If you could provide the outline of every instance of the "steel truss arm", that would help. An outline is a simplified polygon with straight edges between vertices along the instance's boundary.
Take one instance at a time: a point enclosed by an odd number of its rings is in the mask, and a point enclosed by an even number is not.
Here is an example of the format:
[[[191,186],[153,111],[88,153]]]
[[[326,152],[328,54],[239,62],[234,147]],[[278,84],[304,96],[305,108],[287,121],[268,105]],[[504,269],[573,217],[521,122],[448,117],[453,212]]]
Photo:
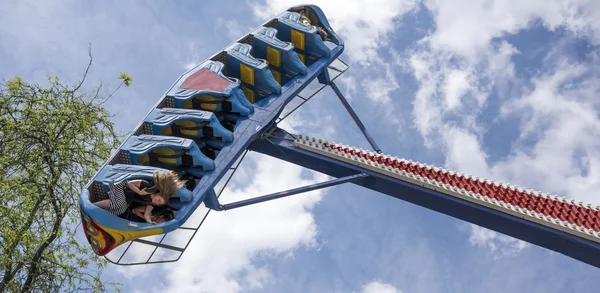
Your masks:
[[[348,176],[314,184],[297,188],[262,196],[222,205],[220,210],[229,210],[250,205],[263,202],[298,194],[311,191],[316,190],[349,182],[355,182],[368,176],[367,174],[361,173],[357,174]]]
[[[368,178],[353,183],[384,194],[469,222],[528,242],[563,254],[591,265],[600,268],[600,243],[568,233],[557,228],[550,227],[526,219],[522,216],[518,216],[466,200],[452,196],[446,193],[429,188],[377,172],[370,168],[365,168],[294,146],[294,138],[279,129],[273,132],[275,138],[261,139],[253,142],[248,149],[274,157],[338,178],[360,173],[369,174]]]

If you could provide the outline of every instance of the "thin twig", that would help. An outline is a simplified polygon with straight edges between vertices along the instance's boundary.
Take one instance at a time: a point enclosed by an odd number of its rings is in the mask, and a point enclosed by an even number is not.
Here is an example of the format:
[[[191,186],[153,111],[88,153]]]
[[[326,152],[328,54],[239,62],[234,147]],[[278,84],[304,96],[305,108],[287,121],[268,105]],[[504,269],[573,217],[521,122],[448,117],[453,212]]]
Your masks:
[[[83,84],[88,74],[89,70],[91,67],[93,59],[92,57],[91,48],[91,43],[89,43],[88,53],[89,59],[89,61],[88,66],[87,66],[82,79],[78,85],[73,89],[73,93],[74,92],[78,91]]]

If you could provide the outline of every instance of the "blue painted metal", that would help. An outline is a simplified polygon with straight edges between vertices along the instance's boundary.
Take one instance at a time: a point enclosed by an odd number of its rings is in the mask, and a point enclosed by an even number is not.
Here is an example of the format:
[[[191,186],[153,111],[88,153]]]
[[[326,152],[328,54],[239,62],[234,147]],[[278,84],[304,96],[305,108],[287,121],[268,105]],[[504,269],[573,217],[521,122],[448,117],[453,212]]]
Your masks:
[[[531,243],[558,252],[596,267],[600,267],[600,244],[505,213],[442,193],[435,191],[353,165],[295,147],[292,142],[293,138],[283,131],[279,130],[272,133],[278,138],[255,140],[248,149],[274,157],[335,177],[343,177],[355,174],[364,173],[370,176],[364,180],[353,182],[354,184],[439,212]]]
[[[233,133],[220,124],[214,113],[205,111],[185,109],[164,108],[153,111],[150,115],[146,117],[145,121],[150,122],[153,126],[154,134],[159,135],[166,129],[172,133],[175,127],[179,128],[181,132],[186,132],[176,136],[181,136],[194,139],[207,138],[218,138],[224,142],[232,142],[234,137]],[[184,121],[194,122],[197,125],[208,124],[205,126],[174,126],[178,122],[182,122]],[[209,137],[206,137],[205,127],[212,130],[207,132],[213,134]]]
[[[181,76],[169,90],[166,95],[167,99],[173,99],[173,106],[176,108],[192,108],[192,103],[201,98],[206,101],[206,97],[211,97],[215,99],[223,99],[228,103],[228,107],[224,107],[222,102],[215,104],[215,111],[220,112],[224,112],[237,113],[243,116],[247,116],[253,113],[254,108],[248,101],[240,88],[239,80],[234,78],[228,77],[223,74],[224,64],[220,62],[211,60],[206,60]],[[203,68],[217,75],[224,82],[230,84],[222,90],[208,89],[196,89],[186,88],[182,86],[185,80],[189,77],[200,72]],[[205,110],[211,110],[206,107]]]
[[[329,74],[329,70],[325,70],[318,76],[319,83],[326,85],[331,85],[329,84],[333,82],[331,79]]]
[[[381,153],[381,150],[368,132],[366,128],[352,108],[343,95],[335,83],[333,81],[329,84],[336,94],[337,96],[353,119],[369,143],[376,152]]]
[[[157,156],[160,163],[173,168],[194,168],[198,167],[204,170],[212,170],[214,167],[214,161],[203,154],[200,150],[198,146],[193,140],[184,138],[170,136],[148,135],[142,135],[138,136],[130,136],[121,148],[121,152],[128,154],[132,164],[137,165],[152,165],[152,156]],[[154,152],[166,149],[172,150],[170,155],[165,153],[159,154]]]
[[[221,207],[214,189],[209,189],[211,190],[208,190],[206,198],[204,200],[205,206],[210,209],[213,210],[221,210]]]
[[[265,59],[269,61],[269,66],[284,73],[287,73],[293,76],[300,74],[306,74],[307,68],[302,62],[294,50],[294,46],[288,42],[284,42],[276,38],[277,31],[275,28],[265,27],[261,27],[250,33],[253,37],[252,46],[254,56],[257,58]],[[268,59],[268,49],[279,52],[279,58],[274,62]]]
[[[241,79],[244,85],[265,93],[269,95],[281,93],[281,87],[268,69],[268,64],[264,61],[254,58],[251,54],[252,46],[248,44],[235,43],[226,48],[229,75]],[[251,69],[244,73],[241,68],[243,65]]]
[[[317,24],[313,24],[320,27],[325,30],[328,35],[328,39],[332,42],[338,46],[344,46],[344,42],[331,27],[329,23],[327,18],[323,12],[318,6],[312,5],[301,5],[291,8],[290,10],[298,11],[301,7],[308,8],[312,9],[313,13],[317,16]]]
[[[288,103],[324,70],[327,70],[327,66],[344,51],[342,45],[332,49],[330,58],[321,58],[308,67],[307,74],[303,76],[299,75],[287,84],[282,87],[282,94],[277,96],[272,95],[254,104],[255,108],[255,113],[248,119],[240,119],[237,127],[234,133],[236,139],[229,145],[225,146],[215,160],[215,169],[202,177],[193,192],[195,197],[190,204],[183,207],[176,216],[176,220],[183,224],[192,213],[204,200],[208,193],[225,174],[234,163],[239,156],[246,150],[252,141],[260,137],[273,126],[276,119],[283,110],[286,104]]]
[[[278,32],[277,36],[280,40],[294,42],[292,35],[294,30],[298,34],[303,34],[303,46],[297,43],[294,44],[297,52],[318,58],[323,57],[329,57],[330,52],[327,46],[317,32],[317,28],[314,26],[307,26],[300,21],[300,13],[287,11],[275,18],[278,20],[277,27]]]
[[[365,178],[369,176],[364,173],[352,175],[310,185],[292,189],[267,195],[257,197],[236,202],[221,205],[219,210],[229,210],[250,205],[263,202],[281,198],[293,195],[337,185],[349,182],[356,182]]]
[[[93,187],[95,182],[102,179],[107,170],[114,167],[107,164],[118,159],[115,155],[107,161],[82,192],[80,203],[82,214],[87,215],[111,229],[124,230],[132,229],[137,230],[143,230],[161,227],[165,233],[173,230],[184,224],[203,201],[207,206],[215,205],[211,200],[211,194],[214,194],[213,188],[248,147],[252,141],[260,137],[272,127],[286,105],[292,100],[327,68],[334,60],[340,56],[344,49],[342,40],[334,39],[340,45],[330,48],[329,57],[318,59],[308,67],[305,75],[297,75],[281,87],[280,94],[272,94],[250,106],[253,111],[239,111],[241,115],[228,117],[236,122],[233,137],[222,133],[223,141],[218,144],[218,154],[214,160],[215,166],[213,170],[208,172],[190,169],[185,172],[198,176],[190,201],[180,205],[168,203],[170,205],[180,207],[173,220],[158,226],[145,223],[137,223],[135,229],[128,226],[129,221],[114,216],[89,202],[90,191]],[[203,111],[187,109],[159,109],[166,107],[185,107],[185,103],[194,98],[207,96],[216,97],[226,97],[229,101],[238,93],[243,97],[238,83],[233,79],[223,75],[224,64],[213,60],[204,62],[182,75],[173,85],[139,125],[133,133],[140,134],[160,134],[160,128],[171,125],[178,119],[185,116],[193,121],[200,122],[205,121],[210,123],[211,128],[215,122],[213,116],[207,115]],[[186,79],[200,72],[204,68],[214,73],[228,84],[223,91],[214,91],[183,88]],[[325,17],[317,6],[312,6],[320,17]],[[216,112],[226,112],[219,104]],[[227,63],[228,71],[235,66]],[[228,115],[220,115],[219,119],[225,119]],[[215,145],[214,140],[206,143]],[[220,127],[215,124],[215,129]],[[199,144],[200,149],[204,146]]]

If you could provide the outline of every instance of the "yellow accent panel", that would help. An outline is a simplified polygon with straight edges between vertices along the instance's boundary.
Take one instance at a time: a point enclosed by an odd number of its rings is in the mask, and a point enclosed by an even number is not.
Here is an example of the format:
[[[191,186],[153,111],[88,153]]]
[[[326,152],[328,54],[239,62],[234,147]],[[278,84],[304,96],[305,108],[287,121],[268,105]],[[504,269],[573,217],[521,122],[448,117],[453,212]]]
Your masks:
[[[305,55],[300,53],[297,53],[297,54],[299,58],[304,65],[305,62]]]
[[[214,111],[218,110],[217,109],[217,104],[201,104],[201,108],[205,110]],[[214,101],[215,99],[214,97],[210,96],[197,96],[195,99],[199,101]],[[190,102],[191,104],[191,101]],[[191,109],[191,106],[190,107]]]
[[[281,85],[281,75],[278,71],[271,69],[269,69],[277,82]]]
[[[96,235],[95,236],[90,234],[88,237],[90,237],[94,239],[98,242],[99,250],[102,249],[104,249],[106,246],[106,241],[104,238],[102,233],[98,231]],[[100,225],[99,225],[96,223],[99,227],[104,227]],[[111,235],[113,234],[108,233]],[[113,237],[114,239],[114,236]],[[115,246],[116,248],[116,245]]]
[[[267,46],[267,60],[269,64],[276,67],[280,67],[280,51],[270,46]]]
[[[192,109],[193,106],[191,105],[193,105],[191,100],[187,100],[187,101],[181,103],[182,107],[183,108],[188,109]]]
[[[250,89],[246,87],[243,86],[241,87],[244,94],[250,103],[254,104],[256,102],[255,99],[255,92]]]
[[[187,120],[182,120],[184,121],[179,121],[175,122],[176,125],[185,126],[195,126],[197,125],[196,122]],[[183,130],[180,132],[184,135],[195,136],[197,136],[199,131],[197,130]]]
[[[131,240],[148,236],[150,236],[164,233],[162,228],[157,228],[142,230],[120,230],[109,228],[103,225],[96,223],[100,228],[110,235],[115,239],[115,247],[119,246],[119,245]],[[102,249],[106,244],[104,239],[99,239],[94,237],[97,241],[98,239],[101,246]],[[100,233],[97,235],[101,235]]]
[[[292,29],[291,32],[291,41],[295,48],[299,49],[300,50],[304,50],[305,48],[305,38],[304,33]]]
[[[160,134],[163,135],[172,135],[172,132],[170,127],[165,127],[160,129]]]
[[[240,70],[241,80],[246,83],[252,86],[254,86],[254,72],[252,68],[244,64],[240,63]]]
[[[152,151],[158,154],[162,154],[166,155],[173,154],[177,153],[172,149],[166,148],[159,148]],[[174,165],[178,164],[177,163],[177,159],[175,158],[165,158],[159,157],[159,161],[163,163]]]
[[[149,157],[146,153],[146,155],[140,156],[137,157],[136,160],[138,163],[139,164],[144,165],[148,163],[149,161]]]

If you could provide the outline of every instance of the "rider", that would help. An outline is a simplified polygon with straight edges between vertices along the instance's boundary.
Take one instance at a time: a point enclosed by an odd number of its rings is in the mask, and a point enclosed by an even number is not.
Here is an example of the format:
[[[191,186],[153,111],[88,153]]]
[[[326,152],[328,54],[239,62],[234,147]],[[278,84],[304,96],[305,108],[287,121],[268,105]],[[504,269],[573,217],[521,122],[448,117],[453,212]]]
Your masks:
[[[307,8],[303,7],[298,10],[298,12],[300,15],[300,20],[303,24],[307,26],[311,26],[317,28],[318,33],[321,37],[323,41],[327,41],[327,33],[320,27],[319,27],[312,25],[310,20],[308,17],[308,13]]]
[[[172,220],[174,216],[173,212],[169,210],[165,207],[157,207],[153,209],[150,219],[153,223],[159,223],[166,222]],[[141,222],[145,221],[144,216],[146,206],[139,206],[131,210],[135,216],[132,216],[130,219],[134,221]]]
[[[123,182],[116,184],[110,183],[109,199],[98,201],[93,204],[107,210],[109,212],[122,218],[127,218],[127,213],[131,203],[135,203],[138,205],[146,206],[143,217],[147,223],[154,223],[151,218],[153,208],[156,206],[164,206],[170,198],[177,190],[185,185],[185,181],[180,180],[176,172],[170,171],[159,171],[153,174],[153,182],[149,182],[145,180],[134,180]]]

